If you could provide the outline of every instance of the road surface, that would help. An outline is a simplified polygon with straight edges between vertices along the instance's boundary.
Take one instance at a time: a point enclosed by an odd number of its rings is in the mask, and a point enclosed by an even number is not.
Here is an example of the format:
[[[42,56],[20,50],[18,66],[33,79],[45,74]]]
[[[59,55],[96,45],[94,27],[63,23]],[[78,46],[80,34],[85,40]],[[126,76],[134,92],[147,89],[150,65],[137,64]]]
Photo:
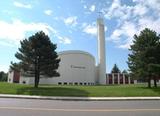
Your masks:
[[[48,100],[28,99],[18,99],[4,98],[0,98],[0,116],[160,116],[160,100],[155,101],[157,100],[143,101],[144,100],[136,101],[64,101]]]

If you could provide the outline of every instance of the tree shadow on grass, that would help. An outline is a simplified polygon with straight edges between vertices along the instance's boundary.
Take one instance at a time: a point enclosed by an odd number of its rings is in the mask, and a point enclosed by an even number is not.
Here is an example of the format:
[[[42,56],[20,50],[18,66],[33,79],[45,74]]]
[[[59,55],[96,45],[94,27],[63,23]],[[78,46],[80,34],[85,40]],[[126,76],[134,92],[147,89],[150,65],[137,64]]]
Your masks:
[[[149,90],[153,91],[155,94],[156,95],[150,94],[150,96],[160,96],[160,86],[156,87],[158,88],[154,87],[149,88],[147,87],[139,87],[140,89]]]
[[[28,95],[33,95],[48,96],[70,96],[79,97],[77,96],[82,97],[86,97],[90,94],[89,93],[83,90],[82,90],[76,88],[62,87],[58,86],[60,87],[41,87],[37,88],[31,87],[25,87],[17,89],[17,94]]]

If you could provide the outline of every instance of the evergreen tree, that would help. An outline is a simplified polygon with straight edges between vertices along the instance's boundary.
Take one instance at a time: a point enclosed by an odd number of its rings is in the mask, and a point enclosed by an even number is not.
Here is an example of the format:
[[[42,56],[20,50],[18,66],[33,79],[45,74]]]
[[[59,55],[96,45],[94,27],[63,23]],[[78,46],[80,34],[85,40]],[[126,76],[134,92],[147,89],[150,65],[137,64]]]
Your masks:
[[[7,73],[6,73],[2,71],[0,71],[0,81],[7,81]]]
[[[147,28],[142,31],[141,32],[139,36],[135,35],[134,34],[134,38],[133,45],[131,45],[130,52],[128,59],[128,65],[131,72],[132,76],[143,79],[148,81],[148,87],[151,87],[151,78],[155,76],[155,75],[159,75],[160,67],[160,45],[159,47],[160,37],[158,36],[157,36],[156,32],[151,30]],[[155,85],[156,87],[156,82]]]
[[[114,64],[113,69],[112,67],[111,73],[120,73],[121,72],[116,64]]]
[[[40,76],[49,76],[47,77],[59,76],[59,74],[57,71],[57,70],[59,66],[60,59],[58,59],[58,56],[55,50],[57,49],[56,44],[51,43],[50,39],[49,38],[44,32],[40,31],[41,32],[38,32],[27,39],[24,40],[20,42],[21,46],[21,48],[19,48],[19,53],[18,51],[15,55],[16,58],[20,60],[20,62],[16,63],[12,63],[11,61],[11,69],[16,70],[20,70],[23,74],[28,75],[26,74],[33,75],[34,75],[35,79],[35,82],[34,87],[36,87],[37,88],[39,84]]]
[[[123,70],[122,73],[128,74],[127,70]]]

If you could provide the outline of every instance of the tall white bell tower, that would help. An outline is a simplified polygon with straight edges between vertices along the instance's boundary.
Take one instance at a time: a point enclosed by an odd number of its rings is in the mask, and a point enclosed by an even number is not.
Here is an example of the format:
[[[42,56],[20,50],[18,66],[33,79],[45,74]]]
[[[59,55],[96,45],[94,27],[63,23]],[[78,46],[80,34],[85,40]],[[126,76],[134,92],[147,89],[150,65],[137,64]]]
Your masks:
[[[97,28],[98,44],[98,76],[99,84],[104,85],[106,84],[106,62],[105,47],[105,35],[104,22],[102,17],[99,17],[97,20]]]

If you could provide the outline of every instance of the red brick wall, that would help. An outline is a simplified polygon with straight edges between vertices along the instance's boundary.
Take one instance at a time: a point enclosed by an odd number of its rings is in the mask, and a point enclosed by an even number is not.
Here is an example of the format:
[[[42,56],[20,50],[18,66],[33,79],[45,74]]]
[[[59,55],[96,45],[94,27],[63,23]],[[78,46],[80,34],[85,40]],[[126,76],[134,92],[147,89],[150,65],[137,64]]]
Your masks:
[[[20,72],[14,71],[13,80],[14,83],[19,83],[20,77]]]

